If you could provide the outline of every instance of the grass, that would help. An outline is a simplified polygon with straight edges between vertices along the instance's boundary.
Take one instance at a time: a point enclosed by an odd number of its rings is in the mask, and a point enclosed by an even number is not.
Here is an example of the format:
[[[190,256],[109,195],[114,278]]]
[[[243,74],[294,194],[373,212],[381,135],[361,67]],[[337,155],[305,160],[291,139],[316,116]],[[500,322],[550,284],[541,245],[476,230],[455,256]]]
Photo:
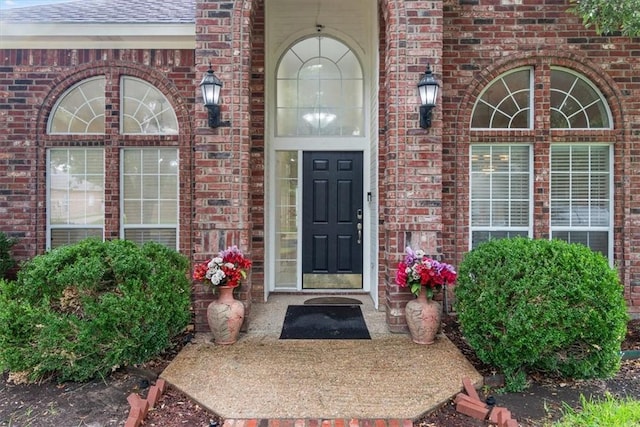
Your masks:
[[[617,399],[608,393],[603,399],[593,400],[588,400],[583,396],[581,396],[581,411],[567,406],[563,409],[564,415],[560,420],[552,425],[552,427],[586,427],[607,426],[630,427],[640,425],[640,401],[629,398],[623,399]]]

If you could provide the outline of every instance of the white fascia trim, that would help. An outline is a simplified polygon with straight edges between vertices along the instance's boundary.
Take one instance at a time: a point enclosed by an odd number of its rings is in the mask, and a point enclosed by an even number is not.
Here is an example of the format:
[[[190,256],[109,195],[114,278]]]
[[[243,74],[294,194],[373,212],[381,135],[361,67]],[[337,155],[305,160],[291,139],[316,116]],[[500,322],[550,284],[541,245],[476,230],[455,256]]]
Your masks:
[[[195,49],[195,24],[140,23],[130,24],[89,24],[67,23],[12,23],[0,22],[0,49],[52,49],[131,48],[145,49],[149,48],[168,49]]]

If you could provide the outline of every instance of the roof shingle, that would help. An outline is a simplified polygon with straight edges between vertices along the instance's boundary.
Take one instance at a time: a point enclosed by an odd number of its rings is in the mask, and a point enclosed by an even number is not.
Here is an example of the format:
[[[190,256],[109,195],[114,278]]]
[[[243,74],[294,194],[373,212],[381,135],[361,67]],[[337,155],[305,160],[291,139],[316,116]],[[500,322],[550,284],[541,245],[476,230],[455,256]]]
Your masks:
[[[7,22],[14,22],[35,23],[39,22],[54,23],[167,23],[182,24],[195,22],[195,0],[76,0],[63,3],[18,8],[3,10],[0,20]]]

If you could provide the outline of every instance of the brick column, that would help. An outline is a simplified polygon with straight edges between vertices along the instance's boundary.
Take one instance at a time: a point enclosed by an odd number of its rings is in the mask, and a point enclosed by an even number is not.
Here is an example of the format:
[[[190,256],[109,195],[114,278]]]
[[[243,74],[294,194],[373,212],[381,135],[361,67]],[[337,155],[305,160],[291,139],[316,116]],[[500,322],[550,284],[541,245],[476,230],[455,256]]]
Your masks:
[[[437,105],[433,113],[432,128],[425,130],[419,127],[419,105],[417,84],[429,63],[437,80],[441,83],[442,68],[443,16],[443,1],[388,1],[383,3],[382,15],[385,21],[386,50],[384,60],[386,103],[383,107],[386,111],[386,133],[385,137],[387,160],[381,187],[386,199],[386,204],[382,209],[384,222],[386,282],[385,300],[388,326],[392,332],[402,332],[407,330],[403,307],[412,297],[409,291],[398,287],[394,282],[398,262],[402,259],[406,245],[425,250],[429,256],[438,257],[442,252],[442,122],[441,104]]]
[[[228,246],[236,245],[251,258],[250,183],[250,164],[249,109],[251,1],[197,0],[196,5],[196,90],[194,162],[194,193],[195,197],[193,226],[194,252],[193,259],[200,262]],[[207,122],[208,113],[202,102],[199,84],[210,62],[217,77],[224,83],[221,93],[221,120],[230,125],[213,129],[209,128]],[[210,289],[201,285],[196,285],[194,292],[195,321],[197,330],[208,330],[206,319],[206,308],[213,297]],[[240,298],[247,306],[246,319],[250,312],[251,274],[240,289]]]

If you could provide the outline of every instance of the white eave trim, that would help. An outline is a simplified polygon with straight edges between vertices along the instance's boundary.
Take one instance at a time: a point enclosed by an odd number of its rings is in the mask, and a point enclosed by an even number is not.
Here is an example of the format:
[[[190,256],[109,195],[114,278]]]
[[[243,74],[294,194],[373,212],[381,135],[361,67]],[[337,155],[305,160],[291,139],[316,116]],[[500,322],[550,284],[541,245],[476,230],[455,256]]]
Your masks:
[[[0,21],[0,49],[70,49],[112,48],[165,49],[195,49],[195,23],[182,24],[160,23],[129,23],[123,24],[111,23],[107,24],[49,23],[10,23]]]

